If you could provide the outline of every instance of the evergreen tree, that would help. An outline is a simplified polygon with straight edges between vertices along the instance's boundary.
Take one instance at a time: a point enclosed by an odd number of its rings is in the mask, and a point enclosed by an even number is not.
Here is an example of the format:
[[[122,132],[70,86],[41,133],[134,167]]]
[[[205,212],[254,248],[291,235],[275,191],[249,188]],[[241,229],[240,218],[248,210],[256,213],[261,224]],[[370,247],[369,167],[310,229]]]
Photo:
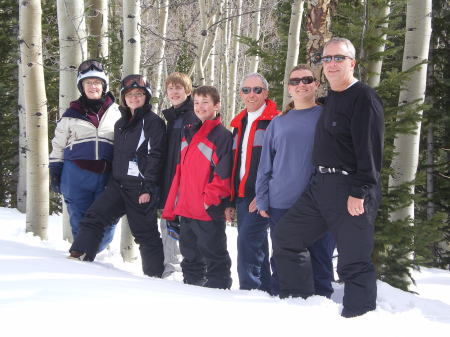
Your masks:
[[[18,73],[17,63],[18,55],[17,41],[18,29],[18,9],[17,2],[12,0],[0,0],[0,7],[0,97],[2,104],[2,108],[0,114],[0,144],[1,148],[0,155],[0,207],[16,207],[16,196],[17,174],[18,156],[17,158],[18,146],[18,126],[17,109],[18,87],[12,79],[17,81]]]

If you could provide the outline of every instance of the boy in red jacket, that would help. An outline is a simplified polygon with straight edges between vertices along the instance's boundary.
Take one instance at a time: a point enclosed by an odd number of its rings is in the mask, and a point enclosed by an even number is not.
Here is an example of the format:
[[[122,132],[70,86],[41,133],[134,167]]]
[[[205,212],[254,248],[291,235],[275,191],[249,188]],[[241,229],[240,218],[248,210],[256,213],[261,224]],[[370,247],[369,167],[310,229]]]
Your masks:
[[[194,104],[194,112],[199,119],[197,123],[186,125],[183,130],[180,159],[177,165],[175,175],[166,202],[162,217],[171,221],[177,214],[180,218],[180,251],[183,257],[181,264],[183,273],[184,283],[214,288],[230,289],[232,281],[230,274],[231,261],[227,249],[224,210],[231,193],[232,143],[232,135],[221,123],[220,116],[216,115],[220,107],[220,97],[216,88],[211,86],[203,86],[194,90],[193,94]]]

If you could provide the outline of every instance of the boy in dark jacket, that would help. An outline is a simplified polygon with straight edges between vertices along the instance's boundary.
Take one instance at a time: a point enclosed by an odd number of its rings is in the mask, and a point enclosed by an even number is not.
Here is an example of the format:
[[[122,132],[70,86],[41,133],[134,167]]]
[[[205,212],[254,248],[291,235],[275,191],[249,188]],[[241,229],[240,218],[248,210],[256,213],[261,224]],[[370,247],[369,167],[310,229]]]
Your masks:
[[[87,211],[85,216],[80,223],[80,230],[70,250],[71,257],[86,261],[94,261],[106,225],[110,224],[114,219],[127,215],[131,232],[139,246],[144,274],[155,277],[161,277],[163,272],[163,250],[161,238],[158,230],[156,210],[159,202],[159,184],[164,163],[166,148],[166,135],[164,121],[150,110],[151,89],[145,78],[140,75],[128,75],[121,81],[121,99],[123,105],[119,108],[123,116],[115,123],[114,134],[114,155],[112,165],[112,176],[105,190]]]
[[[191,96],[192,88],[192,82],[187,74],[175,72],[169,75],[165,82],[165,92],[167,97],[172,105],[171,107],[162,111],[167,123],[167,135],[168,149],[162,183],[162,195],[160,204],[160,208],[163,208],[176,170],[176,166],[179,160],[183,128],[187,125],[200,122],[195,115]],[[170,221],[161,218],[160,225],[164,250],[164,264],[165,268],[163,277],[167,277],[178,269],[180,262],[179,255],[180,253],[177,240],[179,236],[179,224],[178,217]]]
[[[178,215],[180,219],[180,251],[183,256],[182,267],[184,283],[214,288],[230,289],[232,281],[230,274],[231,261],[227,249],[224,212],[227,200],[230,196],[231,190],[230,179],[232,164],[232,135],[221,123],[220,117],[215,115],[220,108],[220,98],[216,88],[209,86],[203,86],[193,90],[194,110],[199,122],[184,126],[179,160],[163,213],[165,219],[172,220]]]

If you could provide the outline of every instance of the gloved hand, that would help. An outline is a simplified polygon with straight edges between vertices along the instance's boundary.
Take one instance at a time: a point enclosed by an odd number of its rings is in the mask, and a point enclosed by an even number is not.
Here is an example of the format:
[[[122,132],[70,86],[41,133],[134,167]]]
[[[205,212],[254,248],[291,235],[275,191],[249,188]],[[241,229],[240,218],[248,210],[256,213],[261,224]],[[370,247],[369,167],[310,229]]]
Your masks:
[[[50,190],[56,193],[61,193],[60,187],[61,183],[61,176],[63,167],[63,163],[62,162],[58,162],[56,163],[52,163],[49,165],[50,177]]]
[[[178,218],[177,216],[175,219],[170,221],[168,219],[166,225],[167,226],[168,234],[170,237],[176,240],[179,240],[180,232],[180,224]]]

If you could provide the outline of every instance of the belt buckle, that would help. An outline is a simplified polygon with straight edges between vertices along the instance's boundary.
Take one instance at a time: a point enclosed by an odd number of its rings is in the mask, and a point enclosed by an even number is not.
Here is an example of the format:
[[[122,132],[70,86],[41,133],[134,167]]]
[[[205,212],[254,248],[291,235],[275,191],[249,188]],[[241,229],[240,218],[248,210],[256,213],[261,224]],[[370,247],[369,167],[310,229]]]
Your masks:
[[[322,174],[329,173],[329,169],[323,166],[320,166],[319,164],[318,168],[320,173]]]

